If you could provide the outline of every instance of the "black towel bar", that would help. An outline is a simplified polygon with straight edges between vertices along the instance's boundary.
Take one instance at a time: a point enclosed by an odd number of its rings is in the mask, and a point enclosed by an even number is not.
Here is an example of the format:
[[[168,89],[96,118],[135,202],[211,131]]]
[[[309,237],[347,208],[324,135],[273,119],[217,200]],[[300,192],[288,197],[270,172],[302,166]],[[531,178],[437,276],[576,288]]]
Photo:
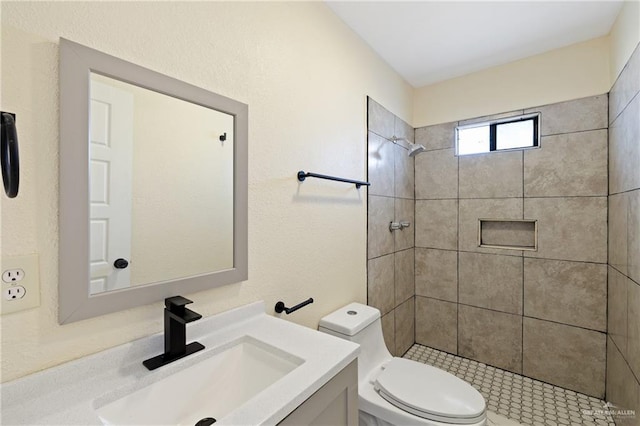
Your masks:
[[[298,180],[302,182],[307,178],[305,177],[311,177],[330,180],[344,182],[348,183],[355,184],[356,188],[359,188],[364,185],[369,187],[370,182],[361,181],[343,178],[331,176],[309,172],[299,171],[297,175]]]

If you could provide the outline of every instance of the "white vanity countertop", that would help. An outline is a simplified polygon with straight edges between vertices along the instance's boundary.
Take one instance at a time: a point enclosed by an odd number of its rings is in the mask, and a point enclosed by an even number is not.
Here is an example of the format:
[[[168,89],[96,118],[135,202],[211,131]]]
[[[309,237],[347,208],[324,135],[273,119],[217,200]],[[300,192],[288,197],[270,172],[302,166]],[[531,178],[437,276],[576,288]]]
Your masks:
[[[163,352],[163,333],[132,342],[0,385],[1,402],[0,423],[4,425],[46,425],[101,424],[95,408],[124,396],[134,389],[151,384],[198,362],[243,336],[250,336],[283,350],[304,360],[302,364],[288,374],[218,421],[215,425],[276,425],[358,356],[359,345],[265,314],[264,302],[255,302],[187,325],[187,343],[198,340],[206,349],[150,372],[142,365],[142,361]]]

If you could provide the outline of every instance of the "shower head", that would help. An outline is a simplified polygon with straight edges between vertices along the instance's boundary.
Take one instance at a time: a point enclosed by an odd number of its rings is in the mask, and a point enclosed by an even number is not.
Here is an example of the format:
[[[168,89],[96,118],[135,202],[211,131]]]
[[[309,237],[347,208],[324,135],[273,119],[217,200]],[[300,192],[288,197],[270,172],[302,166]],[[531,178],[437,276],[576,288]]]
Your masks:
[[[426,149],[423,145],[419,144],[415,144],[409,143],[409,152],[408,156],[413,157],[418,154],[425,151]]]
[[[419,144],[415,144],[411,142],[405,138],[398,138],[394,135],[391,140],[393,141],[391,142],[400,145],[396,142],[403,141],[406,143],[408,150],[408,156],[413,157],[418,154],[425,151],[426,149],[423,145]]]

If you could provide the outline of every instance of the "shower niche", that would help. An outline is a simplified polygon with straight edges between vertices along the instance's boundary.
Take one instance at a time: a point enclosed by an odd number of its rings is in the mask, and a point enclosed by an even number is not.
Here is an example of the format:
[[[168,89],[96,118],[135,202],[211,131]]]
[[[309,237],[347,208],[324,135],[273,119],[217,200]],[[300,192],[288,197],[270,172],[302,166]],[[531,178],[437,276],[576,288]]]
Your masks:
[[[537,233],[537,220],[507,219],[478,219],[478,247],[505,249],[536,251],[538,243]]]

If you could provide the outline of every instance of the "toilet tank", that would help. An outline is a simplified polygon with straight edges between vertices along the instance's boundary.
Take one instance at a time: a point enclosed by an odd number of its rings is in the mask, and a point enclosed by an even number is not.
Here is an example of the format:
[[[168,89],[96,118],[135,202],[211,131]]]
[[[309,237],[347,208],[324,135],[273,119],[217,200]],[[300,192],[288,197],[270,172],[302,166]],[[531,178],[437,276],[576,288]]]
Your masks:
[[[371,372],[385,362],[389,361],[392,357],[384,342],[379,309],[358,303],[352,303],[322,318],[319,323],[318,330],[359,344],[361,348],[358,358],[358,369],[359,381],[365,381]]]
[[[354,340],[353,337],[374,322],[380,318],[380,312],[378,309],[358,303],[351,303],[322,318],[319,323],[319,330],[349,340]]]

